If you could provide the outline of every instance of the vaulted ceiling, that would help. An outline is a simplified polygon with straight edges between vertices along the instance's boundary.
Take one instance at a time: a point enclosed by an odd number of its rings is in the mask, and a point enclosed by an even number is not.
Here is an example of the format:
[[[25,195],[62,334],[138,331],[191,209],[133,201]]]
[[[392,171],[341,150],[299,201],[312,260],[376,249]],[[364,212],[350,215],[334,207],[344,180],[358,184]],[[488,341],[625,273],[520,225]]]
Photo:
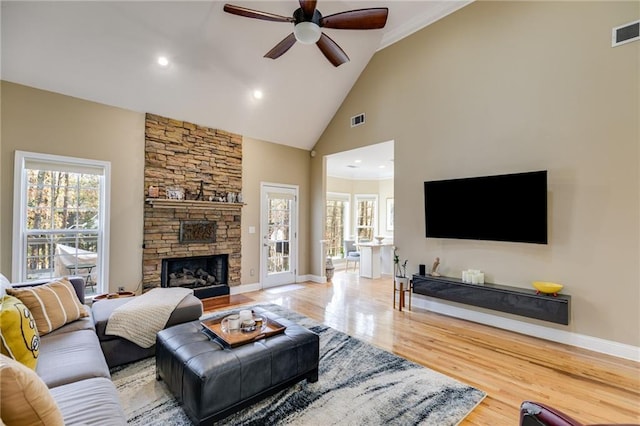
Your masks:
[[[312,148],[375,52],[464,6],[471,1],[319,1],[317,7],[324,16],[348,10],[372,7],[387,7],[389,11],[387,25],[381,30],[323,30],[349,55],[350,61],[336,68],[322,54],[316,46],[297,43],[276,61],[262,56],[293,31],[293,24],[251,19],[225,13],[220,1],[45,1],[39,2],[1,1],[1,76],[4,80],[140,112],[149,112],[241,134],[254,138],[306,149]],[[232,4],[290,17],[300,4],[294,0],[280,1],[229,1]],[[163,67],[156,62],[159,56],[167,57],[169,64]],[[253,96],[254,90],[262,90],[262,100]]]

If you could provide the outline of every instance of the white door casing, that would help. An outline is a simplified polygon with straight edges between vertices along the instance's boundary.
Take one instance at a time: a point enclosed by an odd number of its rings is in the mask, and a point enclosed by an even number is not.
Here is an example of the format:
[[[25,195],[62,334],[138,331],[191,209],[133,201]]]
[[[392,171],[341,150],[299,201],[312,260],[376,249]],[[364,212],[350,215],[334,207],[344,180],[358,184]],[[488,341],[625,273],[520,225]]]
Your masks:
[[[267,288],[296,282],[297,271],[298,213],[298,186],[281,184],[261,183],[261,282],[263,288]]]

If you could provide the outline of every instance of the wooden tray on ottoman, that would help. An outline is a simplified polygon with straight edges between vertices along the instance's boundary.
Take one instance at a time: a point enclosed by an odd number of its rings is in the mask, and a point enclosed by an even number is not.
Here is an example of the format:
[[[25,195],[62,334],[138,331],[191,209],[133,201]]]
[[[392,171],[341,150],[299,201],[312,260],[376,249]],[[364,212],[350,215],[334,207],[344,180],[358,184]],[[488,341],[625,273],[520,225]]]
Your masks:
[[[201,321],[204,333],[214,340],[219,341],[225,346],[233,348],[279,334],[283,333],[286,327],[275,321],[264,316],[258,316],[254,312],[254,320],[258,317],[262,318],[262,326],[251,332],[237,331],[230,332],[223,329],[222,322],[226,317],[212,319]]]

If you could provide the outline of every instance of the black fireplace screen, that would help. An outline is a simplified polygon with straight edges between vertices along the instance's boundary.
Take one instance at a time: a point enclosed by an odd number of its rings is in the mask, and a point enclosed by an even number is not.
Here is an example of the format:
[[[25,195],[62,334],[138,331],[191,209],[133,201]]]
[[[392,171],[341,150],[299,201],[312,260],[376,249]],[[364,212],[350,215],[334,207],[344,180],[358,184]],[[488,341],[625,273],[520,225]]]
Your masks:
[[[180,287],[195,288],[212,286],[217,285],[228,285],[228,254],[221,255],[198,256],[162,259],[161,287]]]

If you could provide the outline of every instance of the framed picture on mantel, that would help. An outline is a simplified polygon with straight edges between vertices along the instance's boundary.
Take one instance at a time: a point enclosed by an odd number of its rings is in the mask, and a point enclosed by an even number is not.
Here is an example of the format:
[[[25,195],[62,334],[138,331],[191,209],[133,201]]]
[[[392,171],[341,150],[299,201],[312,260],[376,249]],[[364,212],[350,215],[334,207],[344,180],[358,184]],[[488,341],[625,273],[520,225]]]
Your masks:
[[[386,230],[389,231],[393,231],[394,229],[394,198],[387,198],[386,201]]]

